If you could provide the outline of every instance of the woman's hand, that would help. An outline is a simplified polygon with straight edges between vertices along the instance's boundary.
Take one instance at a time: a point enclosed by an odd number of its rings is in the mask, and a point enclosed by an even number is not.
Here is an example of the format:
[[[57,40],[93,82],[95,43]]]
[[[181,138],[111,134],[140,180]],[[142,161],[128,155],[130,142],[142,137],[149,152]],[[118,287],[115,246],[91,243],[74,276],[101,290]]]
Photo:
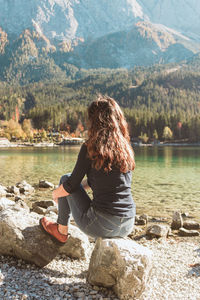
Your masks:
[[[57,204],[58,202],[58,198],[68,196],[69,194],[63,187],[62,183],[58,188],[54,190],[52,194],[53,198],[53,199]]]

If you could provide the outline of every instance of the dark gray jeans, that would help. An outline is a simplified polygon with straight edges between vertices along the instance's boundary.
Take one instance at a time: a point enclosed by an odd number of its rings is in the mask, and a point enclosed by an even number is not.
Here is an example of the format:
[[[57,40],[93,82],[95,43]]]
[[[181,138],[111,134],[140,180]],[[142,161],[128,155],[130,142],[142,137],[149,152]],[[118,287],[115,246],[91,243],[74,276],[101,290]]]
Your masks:
[[[82,231],[88,235],[96,238],[99,237],[105,238],[108,237],[124,237],[128,235],[132,231],[134,224],[134,218],[127,218],[116,216],[98,211],[92,205],[92,201],[82,186],[80,185],[78,189],[67,197],[62,197],[58,199],[58,217],[57,224],[68,225],[71,213],[77,225]],[[59,184],[62,184],[71,174],[67,174],[62,176]]]

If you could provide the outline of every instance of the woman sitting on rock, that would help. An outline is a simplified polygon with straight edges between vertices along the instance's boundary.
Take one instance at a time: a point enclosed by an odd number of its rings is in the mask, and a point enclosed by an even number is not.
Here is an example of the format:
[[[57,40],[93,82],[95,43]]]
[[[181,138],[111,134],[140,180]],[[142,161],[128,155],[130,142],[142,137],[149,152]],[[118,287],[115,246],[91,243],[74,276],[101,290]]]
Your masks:
[[[91,103],[88,109],[88,138],[81,148],[78,157],[76,164],[72,173],[61,177],[59,187],[53,191],[53,200],[58,203],[58,216],[57,223],[50,222],[44,216],[40,221],[41,228],[60,244],[66,243],[68,236],[68,226],[71,212],[78,227],[86,234],[95,238],[100,237],[104,238],[121,237],[127,236],[133,230],[135,215],[135,206],[131,192],[131,187],[132,171],[135,166],[133,151],[129,141],[130,140],[126,121],[122,112],[118,104],[112,98],[108,97],[99,96],[97,100]],[[93,194],[93,199],[92,201],[85,190],[91,186]],[[86,174],[87,179],[83,180]]]

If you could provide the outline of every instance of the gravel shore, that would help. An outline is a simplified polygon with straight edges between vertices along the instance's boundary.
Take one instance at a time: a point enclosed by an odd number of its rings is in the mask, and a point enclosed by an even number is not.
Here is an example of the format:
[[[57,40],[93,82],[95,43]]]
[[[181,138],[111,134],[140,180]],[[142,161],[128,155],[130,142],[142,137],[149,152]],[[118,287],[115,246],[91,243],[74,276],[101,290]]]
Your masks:
[[[35,299],[44,300],[49,299],[53,300],[72,299],[86,300],[93,299],[109,300],[110,299],[119,299],[110,290],[102,288],[91,286],[86,282],[86,277],[89,261],[89,257],[86,261],[82,260],[73,260],[65,256],[58,255],[52,262],[42,269],[11,257],[0,256],[0,299]],[[179,300],[200,300],[200,237],[187,238],[171,237],[165,240],[159,239],[147,240],[144,237],[137,242],[149,248],[153,251],[153,267],[151,276],[146,290],[138,300]]]

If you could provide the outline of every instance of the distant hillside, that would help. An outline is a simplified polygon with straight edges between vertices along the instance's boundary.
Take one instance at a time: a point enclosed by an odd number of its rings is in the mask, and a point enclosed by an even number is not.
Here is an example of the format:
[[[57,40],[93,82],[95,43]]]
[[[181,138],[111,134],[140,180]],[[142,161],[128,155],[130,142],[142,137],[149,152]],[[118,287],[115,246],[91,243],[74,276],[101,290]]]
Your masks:
[[[25,119],[31,119],[34,126],[39,129],[43,128],[47,129],[66,130],[73,132],[79,127],[86,128],[86,107],[99,93],[106,94],[116,99],[124,110],[129,126],[132,137],[147,136],[151,139],[156,136],[161,140],[163,139],[163,131],[166,126],[172,130],[174,139],[184,139],[192,141],[200,141],[200,72],[193,70],[194,60],[190,63],[186,62],[182,65],[172,64],[163,66],[159,65],[146,68],[142,67],[138,67],[131,70],[122,69],[112,70],[106,69],[85,71],[73,68],[73,75],[77,80],[63,80],[59,82],[58,80],[33,83],[23,86],[13,86],[3,83],[0,84],[0,120],[18,119],[21,123]]]

